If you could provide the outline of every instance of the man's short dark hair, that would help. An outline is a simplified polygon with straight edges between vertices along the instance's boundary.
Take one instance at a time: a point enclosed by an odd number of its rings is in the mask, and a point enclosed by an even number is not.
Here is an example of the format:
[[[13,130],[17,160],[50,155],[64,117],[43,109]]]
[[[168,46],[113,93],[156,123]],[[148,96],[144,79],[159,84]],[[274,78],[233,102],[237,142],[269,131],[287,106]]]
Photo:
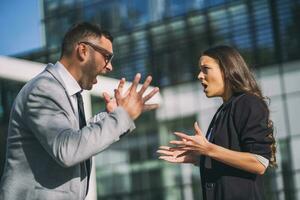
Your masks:
[[[93,37],[100,38],[103,36],[113,42],[113,38],[109,32],[100,28],[100,26],[96,24],[92,24],[87,22],[83,22],[75,24],[67,31],[67,32],[64,37],[63,40],[61,48],[61,58],[63,55],[70,56],[72,52],[75,45],[79,42],[90,37]]]

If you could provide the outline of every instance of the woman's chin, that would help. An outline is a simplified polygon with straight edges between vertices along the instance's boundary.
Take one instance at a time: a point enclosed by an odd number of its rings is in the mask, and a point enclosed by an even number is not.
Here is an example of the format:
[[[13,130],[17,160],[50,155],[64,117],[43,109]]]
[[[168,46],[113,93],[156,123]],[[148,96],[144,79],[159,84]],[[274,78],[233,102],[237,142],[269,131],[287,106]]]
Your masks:
[[[97,79],[96,77],[93,81],[93,84],[97,84]]]

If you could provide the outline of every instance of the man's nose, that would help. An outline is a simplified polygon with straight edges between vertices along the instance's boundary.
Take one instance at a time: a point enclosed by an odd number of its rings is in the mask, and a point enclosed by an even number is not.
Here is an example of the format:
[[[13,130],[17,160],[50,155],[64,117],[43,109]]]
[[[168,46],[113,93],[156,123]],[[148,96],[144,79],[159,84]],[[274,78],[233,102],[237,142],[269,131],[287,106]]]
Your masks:
[[[109,62],[106,66],[107,71],[110,72],[113,70],[113,67],[111,62]]]

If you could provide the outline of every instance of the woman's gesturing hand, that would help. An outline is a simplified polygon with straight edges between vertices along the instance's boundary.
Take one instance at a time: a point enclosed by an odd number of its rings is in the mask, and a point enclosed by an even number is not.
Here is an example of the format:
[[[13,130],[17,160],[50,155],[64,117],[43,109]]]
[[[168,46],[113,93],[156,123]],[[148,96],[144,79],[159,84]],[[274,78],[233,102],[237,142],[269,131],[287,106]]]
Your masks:
[[[198,157],[193,151],[183,150],[179,147],[174,147],[174,148],[166,146],[160,146],[158,151],[156,152],[162,155],[158,158],[172,163],[185,163],[198,164]]]
[[[178,145],[182,150],[192,151],[198,154],[205,155],[207,155],[210,149],[211,145],[211,144],[206,138],[203,134],[200,128],[197,123],[196,121],[194,124],[195,134],[196,135],[188,135],[184,133],[178,132],[174,132],[175,135],[181,138],[181,140],[173,140],[169,142],[172,144]]]

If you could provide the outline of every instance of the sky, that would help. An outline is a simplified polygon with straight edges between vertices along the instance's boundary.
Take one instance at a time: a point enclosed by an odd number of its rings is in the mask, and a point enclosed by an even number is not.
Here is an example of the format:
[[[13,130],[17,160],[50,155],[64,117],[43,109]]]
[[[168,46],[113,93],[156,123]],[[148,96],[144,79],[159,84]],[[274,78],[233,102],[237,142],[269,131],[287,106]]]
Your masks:
[[[0,7],[0,55],[12,55],[25,52],[42,46],[42,36],[41,21],[40,0],[1,0]]]

